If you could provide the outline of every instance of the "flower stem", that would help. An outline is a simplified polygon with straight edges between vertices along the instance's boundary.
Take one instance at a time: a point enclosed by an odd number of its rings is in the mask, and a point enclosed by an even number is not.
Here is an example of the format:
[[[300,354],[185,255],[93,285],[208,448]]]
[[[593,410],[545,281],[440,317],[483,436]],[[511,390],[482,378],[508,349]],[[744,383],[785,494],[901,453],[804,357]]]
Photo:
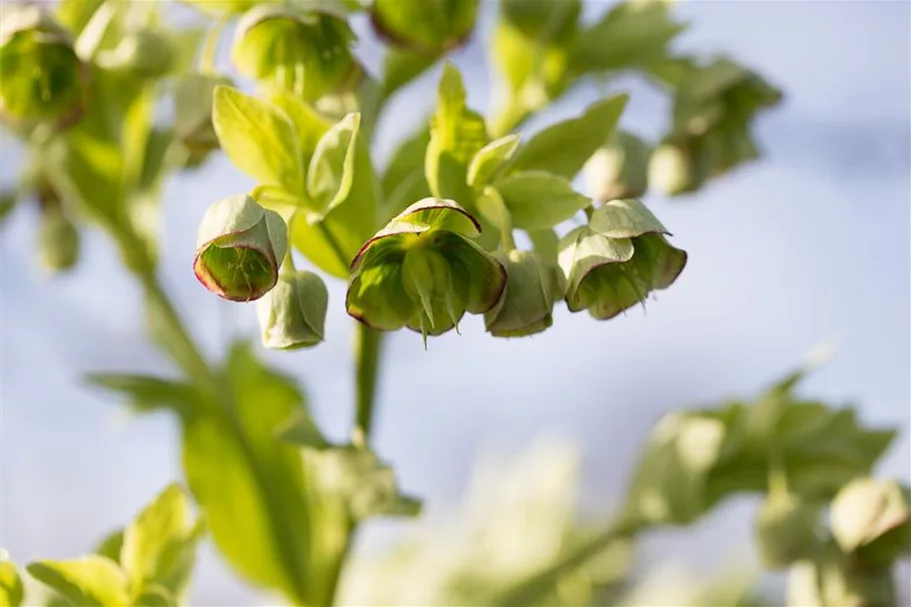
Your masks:
[[[383,334],[359,322],[356,327],[355,346],[355,360],[356,412],[352,438],[353,443],[363,445],[367,443],[371,433],[378,375],[378,371],[382,338]]]

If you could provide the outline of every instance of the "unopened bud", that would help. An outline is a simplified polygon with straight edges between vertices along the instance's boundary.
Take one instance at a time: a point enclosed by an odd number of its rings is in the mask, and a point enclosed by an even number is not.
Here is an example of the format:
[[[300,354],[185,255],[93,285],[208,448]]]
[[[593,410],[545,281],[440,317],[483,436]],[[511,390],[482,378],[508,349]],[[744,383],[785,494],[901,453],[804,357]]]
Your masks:
[[[778,494],[772,493],[765,499],[756,518],[755,533],[761,556],[766,567],[773,568],[786,567],[798,560],[810,557],[818,548],[819,541],[816,528],[819,520],[819,508],[805,503],[798,497],[792,494]]]
[[[4,8],[0,24],[0,118],[14,126],[48,123],[58,127],[73,125],[84,113],[87,100],[87,84],[91,73],[76,54],[71,37],[51,16],[47,11],[35,5],[15,5]]]
[[[604,201],[622,198],[638,198],[645,194],[648,184],[648,171],[650,148],[643,140],[631,134],[622,131],[614,134],[609,142],[601,148],[588,160],[583,168],[583,173],[589,192],[595,200]]]
[[[506,253],[501,253],[496,256],[505,267],[507,272],[507,283],[504,293],[495,307],[485,314],[485,322],[487,331],[496,337],[520,337],[535,334],[543,331],[552,325],[552,311],[555,302],[562,298],[565,284],[562,273],[558,267],[545,263],[536,253],[529,251],[513,250]]]
[[[478,11],[479,0],[443,0],[439,2],[429,3],[424,0],[375,0],[372,7],[371,16],[375,30],[386,40],[399,47],[432,55],[461,45],[473,30]]]
[[[262,342],[265,347],[277,349],[297,349],[316,345],[324,340],[324,326],[328,303],[328,294],[325,284],[317,274],[305,271],[281,273],[275,286],[256,302],[257,315],[262,333]]]
[[[178,140],[192,152],[204,152],[218,148],[219,144],[212,122],[212,113],[214,89],[219,85],[231,85],[230,78],[197,73],[184,75],[176,82],[174,97],[175,123],[175,133]]]
[[[225,199],[214,204],[206,211],[200,226],[194,268],[196,276],[207,289],[226,299],[234,301],[253,301],[265,295],[277,283],[279,266],[287,251],[287,227],[279,214],[263,208],[250,196],[242,195]]]
[[[39,253],[40,262],[44,269],[53,274],[61,273],[72,268],[78,260],[80,245],[80,240],[77,228],[61,209],[57,207],[44,210],[41,214],[38,237]]]
[[[352,90],[363,75],[363,70],[353,54],[351,46],[356,39],[344,15],[317,5],[308,10],[291,8],[275,4],[262,4],[245,13],[238,24],[231,53],[233,62],[241,74],[262,81],[267,81],[281,89],[293,91],[308,101],[314,101],[328,94]]]
[[[860,478],[846,485],[837,494],[830,507],[830,523],[833,536],[844,552],[855,553],[865,565],[888,566],[901,554],[911,552],[911,494],[907,488],[894,481],[869,478]]]
[[[127,34],[122,38],[115,48],[98,54],[97,62],[103,67],[110,70],[133,72],[143,77],[154,78],[162,76],[170,70],[173,62],[173,50],[168,40],[163,34],[150,30],[141,30]]]

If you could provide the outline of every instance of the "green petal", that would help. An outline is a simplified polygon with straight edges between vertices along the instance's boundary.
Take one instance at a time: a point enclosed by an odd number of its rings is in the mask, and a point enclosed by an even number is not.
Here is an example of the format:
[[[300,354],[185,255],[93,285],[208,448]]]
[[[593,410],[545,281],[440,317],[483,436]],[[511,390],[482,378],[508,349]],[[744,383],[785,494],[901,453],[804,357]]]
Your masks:
[[[347,292],[346,303],[347,314],[375,329],[389,331],[400,329],[415,315],[416,307],[405,291],[402,280],[402,265],[393,262],[364,268],[353,278]]]
[[[593,213],[589,225],[592,230],[610,238],[630,238],[649,233],[669,234],[667,230],[643,203],[635,199],[609,200]]]
[[[456,202],[452,200],[429,197],[412,204],[396,217],[392,222],[404,222],[457,233],[472,238],[479,236],[481,232],[481,227],[477,219]]]
[[[494,307],[504,291],[506,283],[506,271],[502,264],[472,241],[458,234],[452,233],[443,233],[437,236],[435,247],[447,260],[454,269],[454,278],[457,282],[456,288],[467,291],[466,310],[474,314],[481,314]]]
[[[578,311],[587,307],[580,298],[580,284],[595,269],[605,265],[625,262],[632,258],[634,253],[632,242],[628,239],[611,239],[596,233],[586,226],[579,226],[560,239],[558,261],[567,282],[567,302],[571,311]]]

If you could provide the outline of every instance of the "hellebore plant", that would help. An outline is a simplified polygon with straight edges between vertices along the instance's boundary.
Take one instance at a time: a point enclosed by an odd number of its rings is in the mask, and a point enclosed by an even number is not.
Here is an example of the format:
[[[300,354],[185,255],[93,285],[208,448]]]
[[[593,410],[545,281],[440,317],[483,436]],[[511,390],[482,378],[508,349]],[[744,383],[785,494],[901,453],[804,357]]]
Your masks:
[[[171,410],[178,420],[186,483],[203,522],[191,523],[186,493],[170,487],[127,528],[108,537],[92,556],[76,561],[38,561],[27,570],[53,593],[54,604],[175,605],[181,600],[203,526],[230,567],[250,583],[302,606],[337,603],[339,588],[358,525],[371,515],[416,516],[421,502],[400,492],[393,471],[372,449],[383,334],[408,327],[424,339],[460,329],[466,314],[478,315],[493,338],[520,338],[555,329],[569,310],[609,320],[676,282],[688,260],[654,212],[653,188],[675,196],[696,190],[759,155],[750,133],[757,113],[778,103],[781,94],[751,70],[722,57],[708,61],[674,54],[670,42],[684,29],[665,2],[619,2],[593,23],[583,22],[581,1],[500,0],[490,46],[497,87],[491,117],[472,109],[460,71],[445,55],[472,39],[482,4],[476,0],[185,0],[216,23],[201,28],[169,29],[162,3],[109,0],[63,0],[55,5],[4,6],[0,18],[0,119],[21,141],[30,162],[17,188],[3,192],[0,218],[29,201],[40,209],[39,258],[47,269],[60,273],[76,266],[83,227],[103,228],[142,290],[150,337],[174,365],[175,375],[94,374],[93,383],[125,396],[135,411]],[[752,406],[732,405],[723,413],[693,411],[666,418],[649,441],[619,524],[571,545],[565,557],[509,579],[475,604],[518,605],[558,604],[565,581],[603,551],[650,525],[691,523],[728,492],[749,491],[771,494],[758,516],[757,535],[769,567],[790,566],[802,591],[825,592],[816,580],[889,580],[887,565],[908,548],[908,491],[886,481],[842,485],[866,475],[893,435],[860,428],[852,414],[792,399],[793,377]],[[213,204],[202,215],[192,270],[204,288],[231,302],[252,302],[264,347],[283,351],[314,347],[328,339],[326,316],[343,305],[330,300],[324,279],[345,281],[345,308],[356,326],[354,423],[348,441],[332,442],[318,429],[298,384],[262,363],[246,343],[233,344],[217,362],[205,356],[162,286],[158,256],[159,197],[167,175],[201,166],[219,150],[257,185]],[[522,123],[585,81],[622,71],[636,72],[665,86],[674,101],[669,131],[656,146],[617,128],[630,97],[618,94],[593,102],[581,114],[523,134]],[[435,110],[380,168],[371,145],[388,101],[431,69],[440,71]],[[380,75],[363,67],[352,22],[357,20],[387,44]],[[5,606],[23,604],[23,584],[13,563],[0,558],[0,598]],[[831,502],[831,539],[815,532],[822,507]],[[218,44],[229,39],[233,74],[218,64]],[[802,428],[799,441],[777,423],[790,414]],[[699,443],[701,458],[688,458],[684,446]],[[589,191],[577,192],[574,179],[582,172]],[[765,476],[789,480],[769,488]]]

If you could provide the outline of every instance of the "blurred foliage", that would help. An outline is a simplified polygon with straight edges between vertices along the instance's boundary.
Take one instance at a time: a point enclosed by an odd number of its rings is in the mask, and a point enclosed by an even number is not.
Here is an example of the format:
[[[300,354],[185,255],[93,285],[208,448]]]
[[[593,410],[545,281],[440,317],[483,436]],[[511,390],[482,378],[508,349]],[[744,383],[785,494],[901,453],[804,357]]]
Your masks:
[[[422,502],[401,492],[392,467],[370,448],[383,339],[366,322],[391,330],[408,326],[427,337],[455,329],[464,313],[482,314],[492,337],[518,337],[551,329],[556,304],[606,320],[673,283],[686,264],[686,253],[666,242],[667,230],[639,198],[654,190],[670,195],[692,193],[760,156],[752,133],[759,113],[778,104],[782,94],[760,75],[730,58],[678,55],[673,42],[685,28],[666,1],[616,2],[588,23],[580,1],[501,0],[489,43],[499,93],[489,118],[470,108],[462,75],[451,62],[442,65],[434,114],[381,165],[371,154],[371,138],[388,102],[473,36],[484,3],[446,0],[186,0],[201,19],[177,28],[165,3],[118,0],[63,0],[51,5],[6,3],[0,17],[0,116],[27,160],[16,184],[3,184],[0,222],[27,204],[38,208],[37,259],[54,274],[75,268],[88,230],[103,230],[142,289],[149,337],[173,363],[170,375],[93,373],[88,379],[138,412],[169,411],[179,423],[185,490],[171,484],[128,525],[103,539],[93,554],[78,559],[33,561],[22,569],[0,557],[0,605],[21,606],[33,584],[45,588],[47,605],[183,605],[204,528],[230,567],[247,582],[296,605],[399,604],[581,605],[655,604],[662,589],[678,604],[759,604],[751,574],[682,589],[639,570],[633,556],[638,538],[657,527],[697,523],[730,496],[745,493],[763,497],[756,518],[757,547],[767,568],[788,568],[790,605],[884,605],[896,602],[891,566],[911,545],[908,487],[872,474],[896,432],[865,427],[850,408],[836,408],[795,394],[804,369],[788,376],[755,399],[671,412],[650,433],[614,521],[577,517],[578,455],[565,445],[544,445],[507,466],[481,467],[462,511],[448,521],[420,524],[388,554],[351,554],[359,524],[373,516],[418,516]],[[219,151],[257,183],[253,190],[211,205],[202,222],[194,270],[205,287],[228,300],[257,300],[263,345],[281,350],[323,342],[328,303],[322,277],[294,266],[303,258],[327,277],[349,281],[346,309],[356,319],[354,424],[348,441],[328,441],[310,416],[305,395],[294,380],[268,367],[246,342],[234,343],[217,361],[205,356],[160,282],[162,185],[179,171],[193,171]],[[629,71],[660,85],[672,97],[668,131],[656,145],[617,129],[629,99],[625,94],[594,101],[581,114],[522,137],[522,123],[589,79],[605,80]],[[380,78],[365,72],[351,23],[360,18],[387,44]],[[217,52],[226,27],[231,27],[231,74],[219,70]],[[593,197],[576,191],[572,180],[584,169]],[[515,230],[529,237],[534,250],[518,249]]]

